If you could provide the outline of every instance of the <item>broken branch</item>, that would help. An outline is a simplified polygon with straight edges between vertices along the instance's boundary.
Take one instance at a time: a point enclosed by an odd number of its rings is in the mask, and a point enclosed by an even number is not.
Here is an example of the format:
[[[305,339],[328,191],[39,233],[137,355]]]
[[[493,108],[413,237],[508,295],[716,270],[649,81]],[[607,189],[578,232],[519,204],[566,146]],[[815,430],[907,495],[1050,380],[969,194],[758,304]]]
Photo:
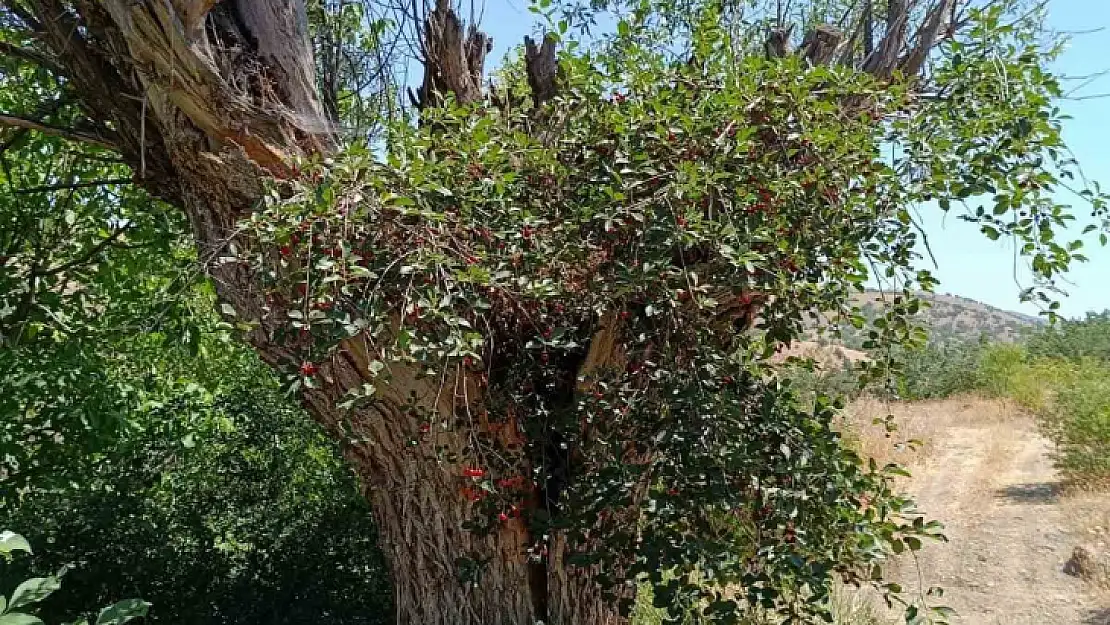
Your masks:
[[[0,125],[26,129],[69,140],[91,144],[110,149],[117,149],[115,144],[101,137],[74,129],[56,126],[36,120],[13,115],[0,113]]]

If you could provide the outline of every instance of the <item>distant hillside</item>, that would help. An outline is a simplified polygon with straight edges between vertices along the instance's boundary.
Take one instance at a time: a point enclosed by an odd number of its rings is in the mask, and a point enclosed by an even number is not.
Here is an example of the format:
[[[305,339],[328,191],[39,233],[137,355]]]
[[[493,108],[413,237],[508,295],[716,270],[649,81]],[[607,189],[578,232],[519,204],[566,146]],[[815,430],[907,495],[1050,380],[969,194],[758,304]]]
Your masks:
[[[1043,324],[1043,320],[1037,317],[996,308],[969,298],[944,294],[927,294],[922,297],[932,304],[920,312],[923,322],[930,330],[930,340],[940,342],[965,341],[978,341],[981,336],[995,342],[1011,342],[1017,340],[1033,329]],[[875,290],[857,295],[856,300],[868,318],[876,316],[883,307],[883,295]],[[844,344],[850,347],[857,347],[862,344],[863,336],[845,336]]]

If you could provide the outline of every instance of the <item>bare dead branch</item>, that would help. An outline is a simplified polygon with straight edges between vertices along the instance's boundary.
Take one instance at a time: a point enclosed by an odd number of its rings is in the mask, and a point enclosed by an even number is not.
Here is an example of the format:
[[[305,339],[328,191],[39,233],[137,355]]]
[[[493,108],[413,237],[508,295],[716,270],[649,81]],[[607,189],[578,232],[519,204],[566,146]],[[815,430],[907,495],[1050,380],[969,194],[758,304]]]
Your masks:
[[[792,24],[786,27],[779,27],[771,29],[765,43],[765,47],[767,58],[783,58],[790,54],[790,38],[793,28]]]
[[[870,56],[874,49],[874,27],[873,4],[873,0],[864,0],[864,10],[862,18],[864,33],[864,57]]]
[[[115,150],[117,147],[113,142],[97,135],[74,129],[56,126],[32,119],[8,114],[0,113],[0,125],[30,130],[73,141],[95,145]]]
[[[555,52],[555,38],[546,35],[542,45],[538,45],[529,37],[525,37],[525,58],[528,81],[531,88],[534,102],[537,107],[554,97],[557,92],[556,78],[557,74],[557,62]]]
[[[418,92],[421,108],[438,105],[446,94],[452,94],[459,103],[477,102],[482,96],[482,76],[485,57],[492,48],[492,40],[471,24],[464,37],[464,25],[452,7],[450,0],[437,0],[435,8],[428,16],[425,22],[423,47],[425,72],[423,85]]]
[[[798,52],[812,65],[821,65],[829,63],[835,54],[843,38],[843,33],[830,25],[821,25],[808,32]]]

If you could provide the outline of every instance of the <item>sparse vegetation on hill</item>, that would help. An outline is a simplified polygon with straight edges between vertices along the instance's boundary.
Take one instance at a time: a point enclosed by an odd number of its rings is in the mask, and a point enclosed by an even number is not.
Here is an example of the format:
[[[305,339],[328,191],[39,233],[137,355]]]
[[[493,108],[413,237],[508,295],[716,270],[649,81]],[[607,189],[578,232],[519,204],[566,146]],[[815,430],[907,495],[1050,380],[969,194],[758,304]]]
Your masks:
[[[1045,323],[1043,319],[1025,314],[1000,309],[969,298],[954,295],[921,293],[920,297],[924,304],[916,316],[918,322],[928,329],[930,342],[938,344],[977,342],[981,340],[992,342],[1013,342],[1021,340],[1033,333]],[[889,295],[875,290],[869,290],[854,296],[854,302],[860,306],[863,316],[869,321],[877,318],[887,306]],[[850,327],[844,328],[843,345],[855,349],[864,349],[867,337],[865,331]]]

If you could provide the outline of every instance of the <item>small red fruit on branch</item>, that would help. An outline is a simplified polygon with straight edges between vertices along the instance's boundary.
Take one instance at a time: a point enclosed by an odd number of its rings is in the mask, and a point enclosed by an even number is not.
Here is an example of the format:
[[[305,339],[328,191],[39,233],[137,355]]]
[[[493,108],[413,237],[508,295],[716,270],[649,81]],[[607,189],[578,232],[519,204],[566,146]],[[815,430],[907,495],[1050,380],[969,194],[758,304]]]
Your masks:
[[[307,377],[315,375],[318,371],[318,367],[314,363],[308,362],[304,362],[300,367],[300,371],[302,375]]]
[[[463,474],[465,477],[480,478],[484,476],[486,472],[482,469],[469,467],[463,470]]]

